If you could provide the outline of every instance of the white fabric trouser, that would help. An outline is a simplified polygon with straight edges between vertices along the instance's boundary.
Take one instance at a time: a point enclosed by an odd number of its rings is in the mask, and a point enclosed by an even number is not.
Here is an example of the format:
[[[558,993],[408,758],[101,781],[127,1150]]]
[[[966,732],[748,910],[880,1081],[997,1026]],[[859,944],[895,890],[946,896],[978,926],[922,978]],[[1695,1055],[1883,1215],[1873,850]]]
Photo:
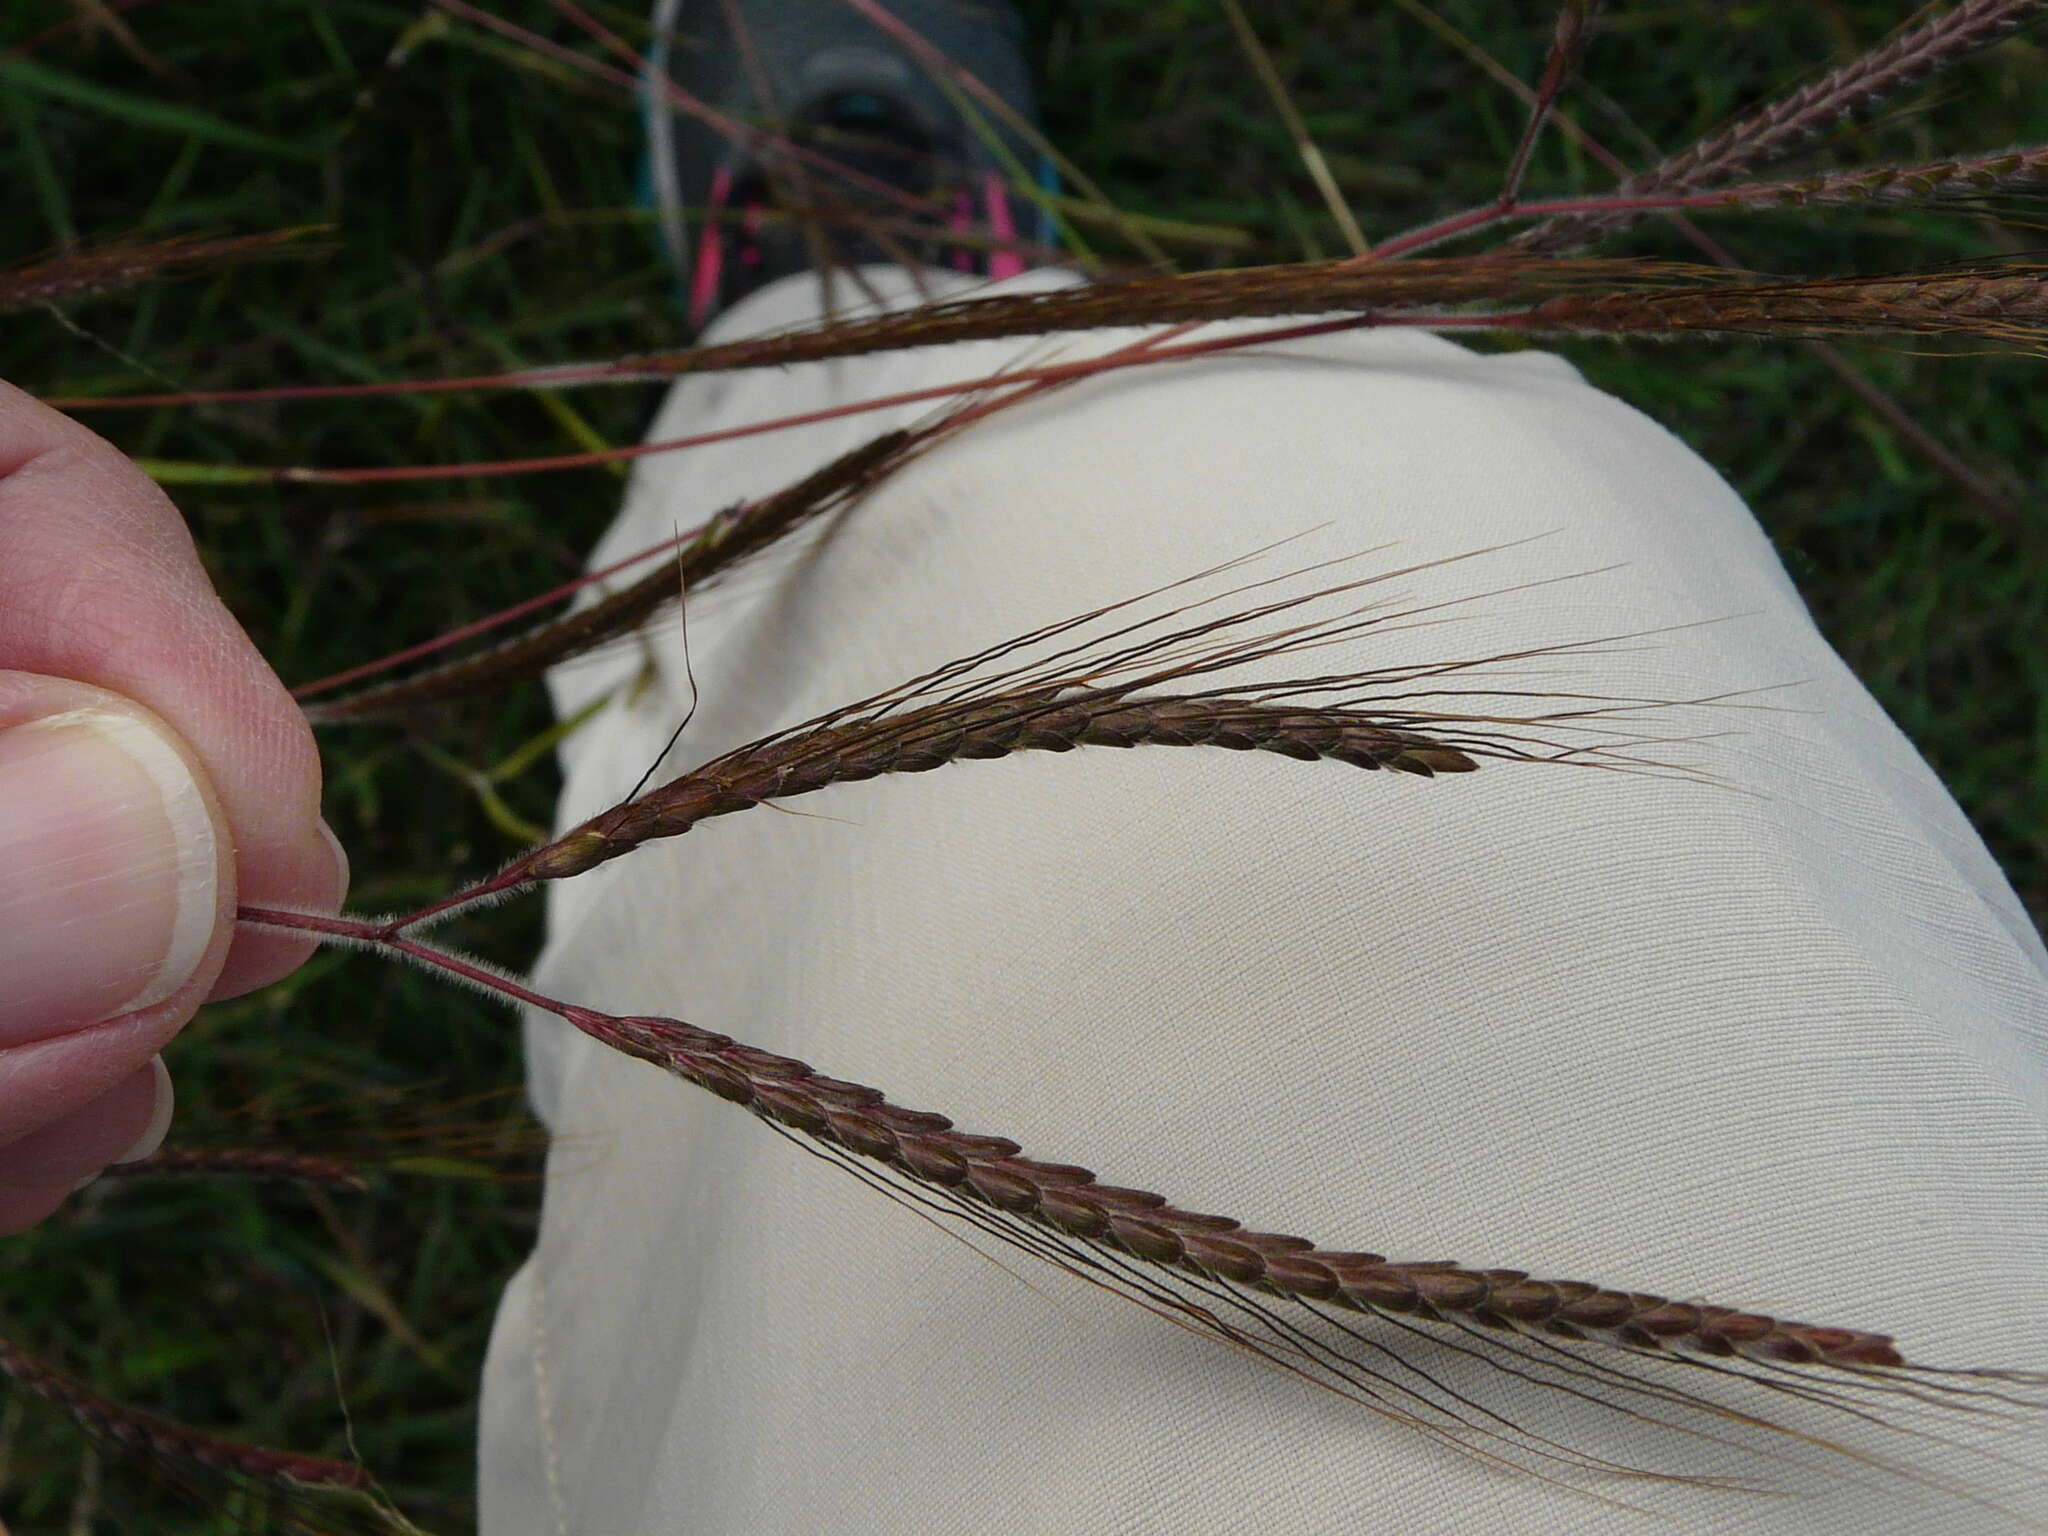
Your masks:
[[[823,534],[691,602],[688,646],[701,705],[671,763],[688,765],[1007,637],[1314,530],[1239,579],[1387,544],[1363,573],[1549,536],[1397,582],[1416,606],[1574,573],[1311,653],[1297,670],[1322,674],[1635,634],[1614,648],[1529,662],[1503,687],[1674,701],[1774,689],[1643,717],[1692,743],[1647,750],[1719,781],[1505,763],[1435,782],[1207,749],[1034,753],[846,786],[708,824],[555,889],[541,985],[581,1004],[683,1017],[1196,1209],[1399,1259],[1451,1258],[1892,1333],[1917,1361],[2048,1367],[2048,957],[2011,890],[1941,784],[1816,632],[1766,539],[1731,489],[1673,436],[1546,354],[1475,355],[1429,334],[1382,330],[1109,374],[995,416],[905,470]],[[528,1021],[533,1096],[554,1137],[539,1244],[506,1293],[485,1378],[480,1477],[485,1536],[876,1532],[1906,1533],[2013,1529],[1943,1480],[2041,1516],[2048,1499],[2048,1424],[1883,1410],[1921,1440],[1744,1388],[1724,1400],[1895,1460],[1906,1477],[1637,1398],[1720,1439],[1678,1436],[1498,1374],[1388,1327],[1373,1335],[1515,1421],[1612,1460],[1772,1485],[1792,1497],[1487,1465],[1004,1249],[1005,1270],[690,1086],[538,1019]],[[1128,344],[1122,333],[985,344],[680,381],[652,431],[667,438]],[[598,562],[652,543],[930,409],[914,405],[642,462]],[[614,696],[566,745],[565,826],[626,793],[689,703],[675,626],[555,677],[560,709]],[[819,304],[808,277],[771,286],[723,319],[725,337],[803,322]],[[1738,1384],[1665,1369],[1658,1378],[1705,1391]]]

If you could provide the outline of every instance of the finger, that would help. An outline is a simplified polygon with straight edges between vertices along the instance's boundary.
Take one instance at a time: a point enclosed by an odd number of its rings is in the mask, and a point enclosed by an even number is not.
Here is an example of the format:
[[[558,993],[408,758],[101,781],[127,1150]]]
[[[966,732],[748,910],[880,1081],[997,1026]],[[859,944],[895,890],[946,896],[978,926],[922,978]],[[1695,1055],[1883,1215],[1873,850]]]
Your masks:
[[[113,1164],[149,1155],[161,1145],[173,1112],[174,1094],[161,1057],[154,1057],[107,1092],[61,1120],[0,1149],[0,1191],[74,1187]]]
[[[140,705],[84,684],[0,673],[0,1089],[0,1148],[66,1120],[146,1066],[213,988],[233,937],[235,864],[222,810],[192,749]]]
[[[209,986],[223,961],[235,890],[231,835],[196,755],[161,721],[131,701],[79,683],[0,673],[0,1048],[48,1038],[159,1004],[188,985],[204,965]]]
[[[0,1236],[22,1231],[45,1218],[91,1177],[112,1163],[132,1161],[158,1148],[172,1116],[173,1094],[160,1057],[152,1061],[70,1116],[0,1151]]]
[[[0,384],[0,668],[91,683],[147,706],[189,744],[217,793],[232,832],[242,899],[257,905],[333,909],[346,875],[318,816],[319,762],[309,729],[285,689],[213,592],[180,516],[160,490],[105,441],[18,391]],[[286,935],[238,934],[216,982],[214,996],[233,996],[284,975],[306,955],[307,945]]]
[[[18,1189],[0,1188],[0,1235],[12,1235],[31,1228],[58,1210],[74,1192],[70,1185],[51,1185],[38,1189]]]

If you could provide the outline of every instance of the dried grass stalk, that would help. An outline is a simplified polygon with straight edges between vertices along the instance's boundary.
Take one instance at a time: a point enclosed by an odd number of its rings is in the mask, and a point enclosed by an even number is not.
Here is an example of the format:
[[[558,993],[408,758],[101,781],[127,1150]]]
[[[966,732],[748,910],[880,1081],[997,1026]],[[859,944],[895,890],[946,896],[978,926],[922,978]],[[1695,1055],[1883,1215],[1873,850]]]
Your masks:
[[[2010,341],[2002,328],[1967,322],[2041,312],[2047,267],[2011,263],[1968,272],[1907,273],[1878,278],[1792,280],[1744,285],[1740,273],[1695,264],[1641,260],[1563,261],[1485,254],[1371,265],[1309,263],[1145,279],[1082,289],[954,301],[864,320],[635,360],[637,372],[676,375],[787,365],[905,348],[1139,324],[1354,314],[1361,323],[1529,330],[1534,316],[1561,329],[1653,330],[1655,325],[1604,323],[1583,327],[1563,323],[1569,315],[1626,314],[1632,301],[1669,294],[1670,314],[1694,316],[1669,332],[1746,331],[1789,337],[1826,332],[1964,331]],[[1813,200],[1826,192],[1826,181],[1747,188],[1726,200]],[[1871,185],[1906,186],[1940,168],[1914,167],[1873,172]],[[1484,302],[1531,301],[1533,310],[1469,311],[1455,306]],[[1986,173],[1972,162],[1951,163],[1957,183]],[[1844,181],[1833,200],[1864,201],[1869,194]],[[1741,318],[1731,325],[1710,319],[1718,305]],[[2024,157],[2015,176],[2033,171],[2038,161]]]
[[[307,231],[292,229],[246,236],[209,239],[182,237],[146,244],[116,245],[72,252],[43,262],[0,273],[0,313],[43,306],[112,291],[257,256],[295,253],[280,249],[301,238]]]
[[[1534,331],[1652,335],[1717,333],[1798,336],[1841,334],[1967,335],[2031,347],[2038,345],[2048,314],[2048,267],[2016,264],[1944,273],[1826,279],[1654,292],[1567,295],[1546,301],[1515,321],[1518,328]]]
[[[20,1387],[64,1410],[92,1435],[163,1461],[196,1465],[227,1476],[285,1490],[307,1489],[369,1492],[375,1482],[363,1467],[325,1458],[249,1445],[216,1436],[113,1402],[0,1337],[0,1372]]]
[[[1987,155],[1913,164],[1888,165],[1822,173],[1806,178],[1731,187],[1716,195],[1716,200],[1731,206],[1756,207],[1848,206],[1867,202],[1914,203],[1947,198],[1975,198],[2038,187],[2048,180],[2048,146],[2031,146]],[[1706,206],[1693,201],[1688,207]]]
[[[1502,206],[1512,205],[1519,193],[1533,150],[1552,114],[1558,98],[1584,50],[1597,0],[1563,0],[1558,12],[1542,72],[1530,104],[1530,116],[1509,161],[1498,200]]]
[[[148,1157],[106,1167],[99,1179],[127,1179],[157,1176],[222,1177],[258,1181],[309,1184],[343,1191],[360,1192],[368,1188],[363,1178],[349,1164],[337,1158],[274,1148],[165,1148]]]
[[[587,652],[640,626],[664,605],[698,589],[828,512],[855,500],[921,450],[931,434],[891,431],[870,440],[771,496],[721,510],[697,529],[675,555],[635,582],[563,617],[535,626],[498,646],[407,678],[367,688],[341,699],[306,706],[305,713],[316,724],[371,718],[431,707],[539,674],[556,663]]]
[[[1711,268],[1617,260],[1531,260],[1509,255],[1422,259],[1383,266],[1301,263],[1145,278],[1055,291],[958,300],[772,336],[638,358],[620,365],[636,375],[676,375],[782,365],[954,342],[1081,331],[1116,326],[1399,309],[1535,297],[1590,285],[1670,281],[1712,272]]]
[[[1856,113],[1866,111],[1904,88],[2020,30],[2048,10],[2048,0],[1968,0],[1819,79],[1743,117],[1724,130],[1624,181],[1615,193],[1621,197],[1706,189],[1787,154]],[[1577,249],[1636,221],[1638,212],[1556,217],[1520,234],[1509,245],[1525,253],[1555,256]]]

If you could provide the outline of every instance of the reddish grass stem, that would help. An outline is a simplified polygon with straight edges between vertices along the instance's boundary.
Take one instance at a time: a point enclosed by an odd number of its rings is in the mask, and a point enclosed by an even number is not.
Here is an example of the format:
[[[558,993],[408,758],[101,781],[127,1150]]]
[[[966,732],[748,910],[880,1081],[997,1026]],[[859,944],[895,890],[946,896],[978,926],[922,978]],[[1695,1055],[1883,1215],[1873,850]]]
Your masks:
[[[583,653],[646,622],[661,606],[703,586],[822,515],[852,503],[936,436],[936,428],[915,432],[887,432],[860,445],[773,495],[725,509],[674,544],[674,560],[583,608],[526,631],[489,649],[416,675],[305,709],[309,721],[321,724],[392,714],[438,704],[538,673],[561,660]],[[439,649],[450,637],[444,636],[411,649],[411,655]],[[392,664],[388,658],[355,670],[357,676]],[[473,631],[500,622],[495,618],[470,627]]]
[[[233,1441],[118,1404],[0,1338],[0,1374],[66,1412],[94,1435],[157,1458],[194,1463],[227,1475],[285,1489],[322,1489],[367,1491],[375,1487],[374,1479],[359,1465],[305,1454],[271,1449]]]
[[[577,470],[782,431],[876,411],[926,403],[1022,383],[1062,381],[1128,368],[1383,325],[1441,329],[1460,325],[1458,317],[1350,317],[1274,328],[1253,333],[1069,363],[1020,368],[674,439],[581,453],[461,464],[334,469],[305,466],[282,467],[269,472],[266,478],[279,483],[342,485],[457,479],[483,475],[517,475]]]
[[[352,1166],[337,1158],[274,1148],[215,1148],[174,1147],[162,1149],[148,1157],[107,1167],[97,1178],[120,1180],[161,1176],[237,1178],[243,1180],[310,1184],[352,1193],[363,1192],[368,1186]]]
[[[1563,0],[1525,128],[1511,157],[1496,204],[1504,210],[1514,208],[1535,145],[1551,115],[1562,88],[1584,46],[1591,0]]]
[[[293,698],[302,699],[371,677],[426,657],[506,625],[646,561],[668,553],[704,532],[701,524],[564,583],[465,624],[457,626],[419,643],[291,688]]]

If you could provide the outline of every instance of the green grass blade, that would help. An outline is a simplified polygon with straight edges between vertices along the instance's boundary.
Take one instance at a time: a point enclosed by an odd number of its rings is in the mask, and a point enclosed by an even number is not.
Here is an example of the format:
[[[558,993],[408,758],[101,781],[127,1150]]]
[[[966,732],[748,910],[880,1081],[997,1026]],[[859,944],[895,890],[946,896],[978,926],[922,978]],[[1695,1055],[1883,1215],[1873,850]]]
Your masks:
[[[0,55],[0,88],[14,89],[72,103],[132,125],[158,129],[293,161],[316,162],[324,157],[325,149],[260,133],[168,101],[153,100],[113,90],[24,58]]]

